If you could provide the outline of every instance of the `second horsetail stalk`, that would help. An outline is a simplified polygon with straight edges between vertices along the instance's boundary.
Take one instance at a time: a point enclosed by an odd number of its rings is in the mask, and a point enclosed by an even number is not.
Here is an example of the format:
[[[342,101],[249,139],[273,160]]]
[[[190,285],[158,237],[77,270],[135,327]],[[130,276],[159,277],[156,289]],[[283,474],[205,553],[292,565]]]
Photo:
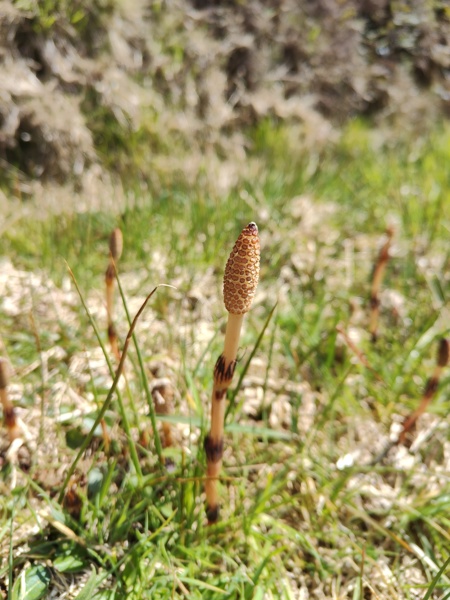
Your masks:
[[[214,382],[211,403],[211,426],[209,434],[205,438],[204,444],[207,460],[207,476],[205,485],[207,518],[209,523],[213,523],[218,520],[219,512],[219,499],[217,487],[217,480],[220,473],[222,463],[225,404],[226,393],[231,383],[237,360],[237,354],[244,315],[250,308],[256,289],[259,277],[260,245],[257,225],[252,222],[244,228],[234,246],[225,268],[223,289],[225,306],[228,312],[228,319],[225,336],[223,352],[216,362],[214,373]]]
[[[378,321],[380,309],[380,299],[379,294],[385,270],[390,257],[390,249],[394,232],[393,228],[389,227],[386,232],[387,238],[379,253],[377,260],[374,267],[372,281],[370,300],[370,313],[369,332],[373,343],[378,339]]]
[[[114,287],[116,267],[122,253],[123,245],[123,237],[120,229],[116,227],[111,234],[109,242],[109,263],[105,274],[106,292],[106,303],[108,323],[108,338],[113,352],[117,360],[120,361],[120,355],[116,331],[113,318],[114,294]]]
[[[105,273],[106,295],[107,323],[107,327],[108,339],[114,356],[118,363],[120,363],[121,355],[119,348],[117,334],[114,322],[114,288],[116,272],[116,266],[121,256],[123,248],[123,237],[120,229],[116,228],[111,233],[109,241],[109,259],[107,268]],[[109,452],[111,440],[107,428],[105,420],[101,419],[101,425],[106,452]]]
[[[450,346],[449,340],[443,337],[440,341],[438,349],[436,364],[433,375],[427,380],[424,392],[419,406],[404,422],[399,438],[398,443],[403,444],[406,442],[407,436],[416,423],[419,417],[425,412],[434,396],[437,391],[442,372],[449,362]]]
[[[450,341],[445,338],[441,338],[438,349],[435,368],[431,377],[427,380],[420,404],[417,409],[404,420],[401,432],[397,438],[389,442],[382,452],[371,462],[371,465],[375,465],[383,460],[395,445],[406,444],[408,441],[408,436],[415,426],[419,418],[424,414],[437,391],[442,372],[449,362],[450,356]]]

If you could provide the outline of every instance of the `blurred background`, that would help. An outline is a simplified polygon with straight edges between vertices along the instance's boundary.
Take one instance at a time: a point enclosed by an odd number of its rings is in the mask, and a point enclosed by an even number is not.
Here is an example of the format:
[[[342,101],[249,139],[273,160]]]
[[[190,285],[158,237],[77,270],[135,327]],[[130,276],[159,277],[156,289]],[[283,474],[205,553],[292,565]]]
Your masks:
[[[85,209],[122,201],[123,190],[160,192],[178,182],[191,184],[200,182],[207,191],[224,194],[241,180],[259,174],[252,157],[267,146],[266,131],[282,124],[288,127],[287,138],[281,144],[286,162],[302,155],[310,174],[319,167],[321,154],[338,142],[342,129],[355,117],[369,124],[379,132],[378,143],[417,143],[438,122],[446,118],[450,105],[450,9],[446,1],[324,0],[166,1],[120,0],[48,0],[44,2],[3,0],[0,6],[0,173],[1,199],[40,199],[38,205],[61,210],[61,205]]]

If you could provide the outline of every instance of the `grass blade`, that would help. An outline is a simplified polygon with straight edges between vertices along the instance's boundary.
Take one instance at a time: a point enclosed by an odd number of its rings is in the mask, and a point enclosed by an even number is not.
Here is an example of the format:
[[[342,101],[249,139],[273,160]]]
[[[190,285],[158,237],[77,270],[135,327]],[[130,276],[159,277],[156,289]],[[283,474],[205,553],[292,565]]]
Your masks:
[[[138,360],[140,372],[141,372],[141,379],[144,389],[149,409],[149,414],[152,425],[155,447],[160,464],[163,465],[164,461],[162,445],[156,421],[156,415],[153,398],[148,383],[148,379],[145,372],[145,366],[137,339],[133,331],[132,337]],[[122,286],[116,269],[116,280],[123,305],[129,325],[131,327],[131,320]],[[160,284],[160,286],[173,288],[173,286],[166,284]]]
[[[99,584],[104,578],[96,573],[95,567],[93,571],[82,590],[78,593],[74,600],[90,600],[94,592]]]
[[[423,600],[429,600],[441,577],[444,573],[446,569],[450,564],[450,557],[447,558],[447,559],[439,570],[427,591],[427,592],[424,597]]]
[[[71,269],[68,267],[69,271],[86,313],[103,353],[113,380],[113,385],[103,407],[100,411],[99,416],[96,420],[93,427],[86,438],[85,442],[80,449],[85,450],[89,444],[94,434],[96,428],[102,420],[112,398],[112,392],[116,391],[117,385],[123,370],[125,360],[121,358],[118,368],[116,373],[115,373],[107,352],[96,324],[88,308],[77,282]],[[142,479],[142,473],[136,449],[132,439],[130,427],[122,396],[118,388],[116,393],[121,417],[127,438],[132,462],[139,479]],[[155,288],[147,298],[139,311],[136,316],[140,315],[147,302],[157,288]],[[66,485],[69,480],[67,478]]]
[[[123,349],[121,359],[113,383],[93,425],[80,448],[78,453],[68,470],[59,495],[58,500],[61,503],[63,499],[65,489],[69,481],[75,470],[76,466],[90,443],[94,433],[100,422],[104,416],[109,406],[119,381],[128,350],[129,343],[138,320],[150,299],[159,287],[165,284],[160,284],[154,288],[146,298],[134,318],[127,335]],[[137,473],[141,472],[138,458],[136,454],[138,469]],[[135,451],[134,444],[131,444]]]

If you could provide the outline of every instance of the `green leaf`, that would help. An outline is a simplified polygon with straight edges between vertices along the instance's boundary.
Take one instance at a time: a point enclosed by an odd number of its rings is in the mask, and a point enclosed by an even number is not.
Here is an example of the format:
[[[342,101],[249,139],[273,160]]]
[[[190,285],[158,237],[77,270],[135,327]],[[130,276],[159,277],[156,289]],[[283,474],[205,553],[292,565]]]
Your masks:
[[[115,594],[110,590],[100,590],[94,595],[93,599],[96,600],[110,600],[116,596],[112,595]]]
[[[95,568],[87,581],[85,586],[77,595],[73,600],[91,600],[93,593],[104,577],[101,575],[96,573]]]
[[[72,25],[75,25],[86,17],[86,13],[82,10],[78,10],[72,15],[71,20]]]
[[[111,598],[114,598],[114,592],[111,592],[111,590],[100,590],[100,591],[96,593],[93,599],[94,600],[111,600]]]
[[[66,556],[60,556],[54,560],[53,565],[55,569],[62,573],[69,572],[67,573],[72,573],[81,571],[86,565],[86,561],[78,556],[74,555],[70,555]]]
[[[78,428],[71,429],[66,432],[66,443],[69,448],[74,450],[80,447],[84,441],[86,436],[81,430],[82,429]]]
[[[97,495],[101,490],[104,478],[104,473],[100,468],[94,467],[88,474],[88,493],[90,497]]]
[[[50,570],[46,567],[42,565],[35,565],[24,571],[23,571],[15,582],[13,586],[11,598],[14,600],[38,600],[46,594],[51,578]]]

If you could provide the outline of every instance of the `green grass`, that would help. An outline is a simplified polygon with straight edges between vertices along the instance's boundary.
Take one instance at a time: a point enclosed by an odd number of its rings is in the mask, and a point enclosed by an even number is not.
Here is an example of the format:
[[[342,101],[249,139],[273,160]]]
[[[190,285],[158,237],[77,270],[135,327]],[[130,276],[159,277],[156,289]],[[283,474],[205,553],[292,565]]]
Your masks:
[[[418,433],[436,424],[427,441],[411,452],[394,449],[385,462],[371,468],[368,463],[387,440],[391,423],[413,410],[433,369],[438,337],[449,334],[448,315],[449,222],[448,169],[450,129],[445,125],[417,143],[377,146],[373,130],[356,121],[321,156],[315,171],[307,170],[309,158],[293,145],[287,130],[265,123],[253,134],[254,157],[260,157],[260,178],[243,182],[226,197],[208,196],[200,184],[191,189],[181,182],[159,195],[149,193],[122,207],[119,215],[76,213],[34,221],[18,219],[0,240],[0,252],[18,268],[41,277],[40,284],[14,272],[8,281],[21,287],[16,312],[3,309],[13,290],[5,290],[0,320],[3,346],[15,368],[16,402],[30,433],[31,468],[3,462],[0,481],[0,579],[7,598],[42,598],[71,589],[72,597],[101,599],[190,598],[232,599],[299,598],[444,598],[449,583],[448,454],[448,372]],[[261,280],[256,301],[247,319],[227,423],[222,490],[222,521],[207,528],[202,496],[205,459],[201,439],[207,430],[213,365],[221,350],[225,313],[221,297],[221,279],[226,259],[239,232],[252,219],[259,224],[262,242]],[[103,281],[110,230],[119,225],[124,232],[124,254],[119,266],[126,307],[133,318],[146,295],[160,282],[176,286],[157,290],[136,325],[136,348],[131,343],[125,366],[127,381],[103,412],[113,437],[113,452],[107,457],[94,424],[111,390],[115,366],[108,370],[103,299]],[[175,412],[167,418],[177,431],[175,446],[162,451],[175,462],[173,472],[160,465],[144,382],[159,363],[175,390]],[[378,343],[372,344],[367,333],[370,274],[387,223],[395,225],[394,251],[384,279]],[[84,442],[86,449],[77,465],[80,514],[75,517],[58,502],[63,480]],[[371,368],[367,368],[336,332],[337,325],[352,335]],[[128,331],[127,313],[117,294],[117,324],[122,342]],[[66,261],[72,269],[86,308],[68,277]],[[139,442],[143,429],[150,433],[149,448]],[[246,376],[238,379],[254,351]],[[94,327],[105,347],[103,356]],[[41,418],[45,436],[38,437]],[[63,356],[51,352],[60,346]]]

